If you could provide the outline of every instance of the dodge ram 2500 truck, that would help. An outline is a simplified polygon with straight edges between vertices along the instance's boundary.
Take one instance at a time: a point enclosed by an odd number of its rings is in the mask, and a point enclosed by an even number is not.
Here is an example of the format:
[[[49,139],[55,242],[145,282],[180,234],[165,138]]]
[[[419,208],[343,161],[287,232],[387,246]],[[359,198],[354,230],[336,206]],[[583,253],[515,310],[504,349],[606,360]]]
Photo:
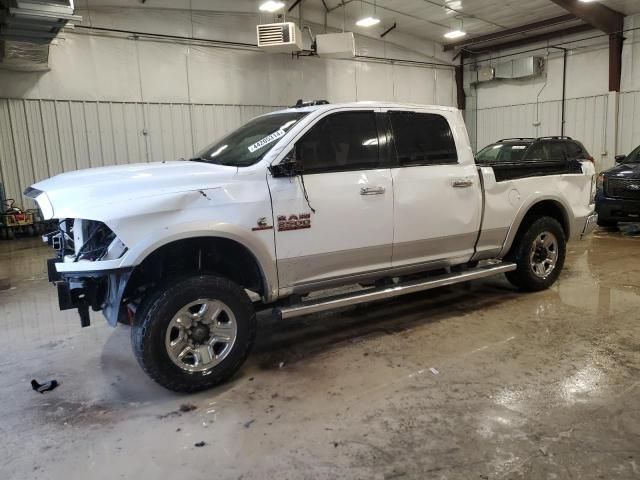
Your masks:
[[[270,309],[283,319],[503,273],[519,290],[536,291],[549,287],[557,279],[565,261],[566,241],[590,233],[598,218],[594,213],[594,165],[588,161],[573,162],[563,173],[518,169],[495,176],[501,165],[476,164],[460,111],[446,107],[366,102],[332,105],[320,100],[257,117],[188,160],[106,167],[66,173],[32,185],[24,194],[36,201],[46,219],[59,219],[59,229],[45,237],[59,252],[49,263],[49,279],[57,284],[60,309],[78,308],[83,327],[89,324],[89,308],[102,311],[110,324],[130,324],[134,355],[149,376],[168,389],[187,392],[205,389],[221,383],[239,369],[251,349],[256,332],[256,310]],[[344,285],[357,286],[342,294],[306,294]]]

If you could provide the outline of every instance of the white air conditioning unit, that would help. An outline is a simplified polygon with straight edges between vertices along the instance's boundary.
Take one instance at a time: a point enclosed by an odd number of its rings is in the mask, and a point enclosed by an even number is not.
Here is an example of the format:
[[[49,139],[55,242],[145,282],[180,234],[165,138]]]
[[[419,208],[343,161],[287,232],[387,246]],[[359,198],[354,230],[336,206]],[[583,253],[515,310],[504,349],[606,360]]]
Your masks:
[[[285,23],[265,24],[257,25],[257,31],[258,47],[273,52],[292,52],[299,51],[303,49],[302,35],[300,29],[292,22]]]

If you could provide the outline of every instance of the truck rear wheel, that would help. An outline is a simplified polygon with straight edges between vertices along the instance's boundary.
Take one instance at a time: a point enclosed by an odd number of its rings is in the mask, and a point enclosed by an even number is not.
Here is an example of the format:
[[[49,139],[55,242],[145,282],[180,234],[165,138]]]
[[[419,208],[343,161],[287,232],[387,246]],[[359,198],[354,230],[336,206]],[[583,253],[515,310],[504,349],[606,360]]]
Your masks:
[[[525,230],[518,235],[506,260],[516,263],[517,269],[506,274],[508,280],[515,286],[524,291],[539,291],[550,287],[557,279],[563,267],[566,253],[566,241],[563,229],[556,219],[549,217],[541,217],[532,222]]]
[[[146,299],[138,309],[131,333],[133,350],[140,365],[153,380],[168,389],[179,392],[196,392],[221,384],[235,373],[246,359],[253,344],[256,330],[256,321],[254,309],[244,289],[227,279],[212,275],[198,275],[164,286]]]

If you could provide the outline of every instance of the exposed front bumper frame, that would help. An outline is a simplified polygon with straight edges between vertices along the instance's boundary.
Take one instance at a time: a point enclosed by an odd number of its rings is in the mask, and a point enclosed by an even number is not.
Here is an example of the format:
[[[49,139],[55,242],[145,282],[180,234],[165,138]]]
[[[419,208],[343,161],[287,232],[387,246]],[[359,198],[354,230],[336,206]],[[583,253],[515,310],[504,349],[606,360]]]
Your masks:
[[[584,226],[581,235],[581,239],[592,233],[595,229],[597,225],[598,219],[598,214],[594,212],[586,218]]]
[[[56,285],[58,293],[59,310],[78,309],[82,327],[89,326],[89,306],[95,311],[102,310],[105,317],[110,325],[115,326],[119,319],[122,300],[125,289],[134,267],[105,270],[66,272],[58,272],[54,266],[60,261],[52,258],[48,263],[48,271],[49,281]]]

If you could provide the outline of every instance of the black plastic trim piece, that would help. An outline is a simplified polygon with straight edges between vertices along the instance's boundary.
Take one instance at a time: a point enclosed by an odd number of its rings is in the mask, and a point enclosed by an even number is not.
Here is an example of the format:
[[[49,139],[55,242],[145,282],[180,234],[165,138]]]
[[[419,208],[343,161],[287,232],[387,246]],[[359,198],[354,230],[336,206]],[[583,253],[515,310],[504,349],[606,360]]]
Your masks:
[[[22,193],[29,198],[35,199],[38,196],[43,193],[43,191],[30,187],[29,187]]]

